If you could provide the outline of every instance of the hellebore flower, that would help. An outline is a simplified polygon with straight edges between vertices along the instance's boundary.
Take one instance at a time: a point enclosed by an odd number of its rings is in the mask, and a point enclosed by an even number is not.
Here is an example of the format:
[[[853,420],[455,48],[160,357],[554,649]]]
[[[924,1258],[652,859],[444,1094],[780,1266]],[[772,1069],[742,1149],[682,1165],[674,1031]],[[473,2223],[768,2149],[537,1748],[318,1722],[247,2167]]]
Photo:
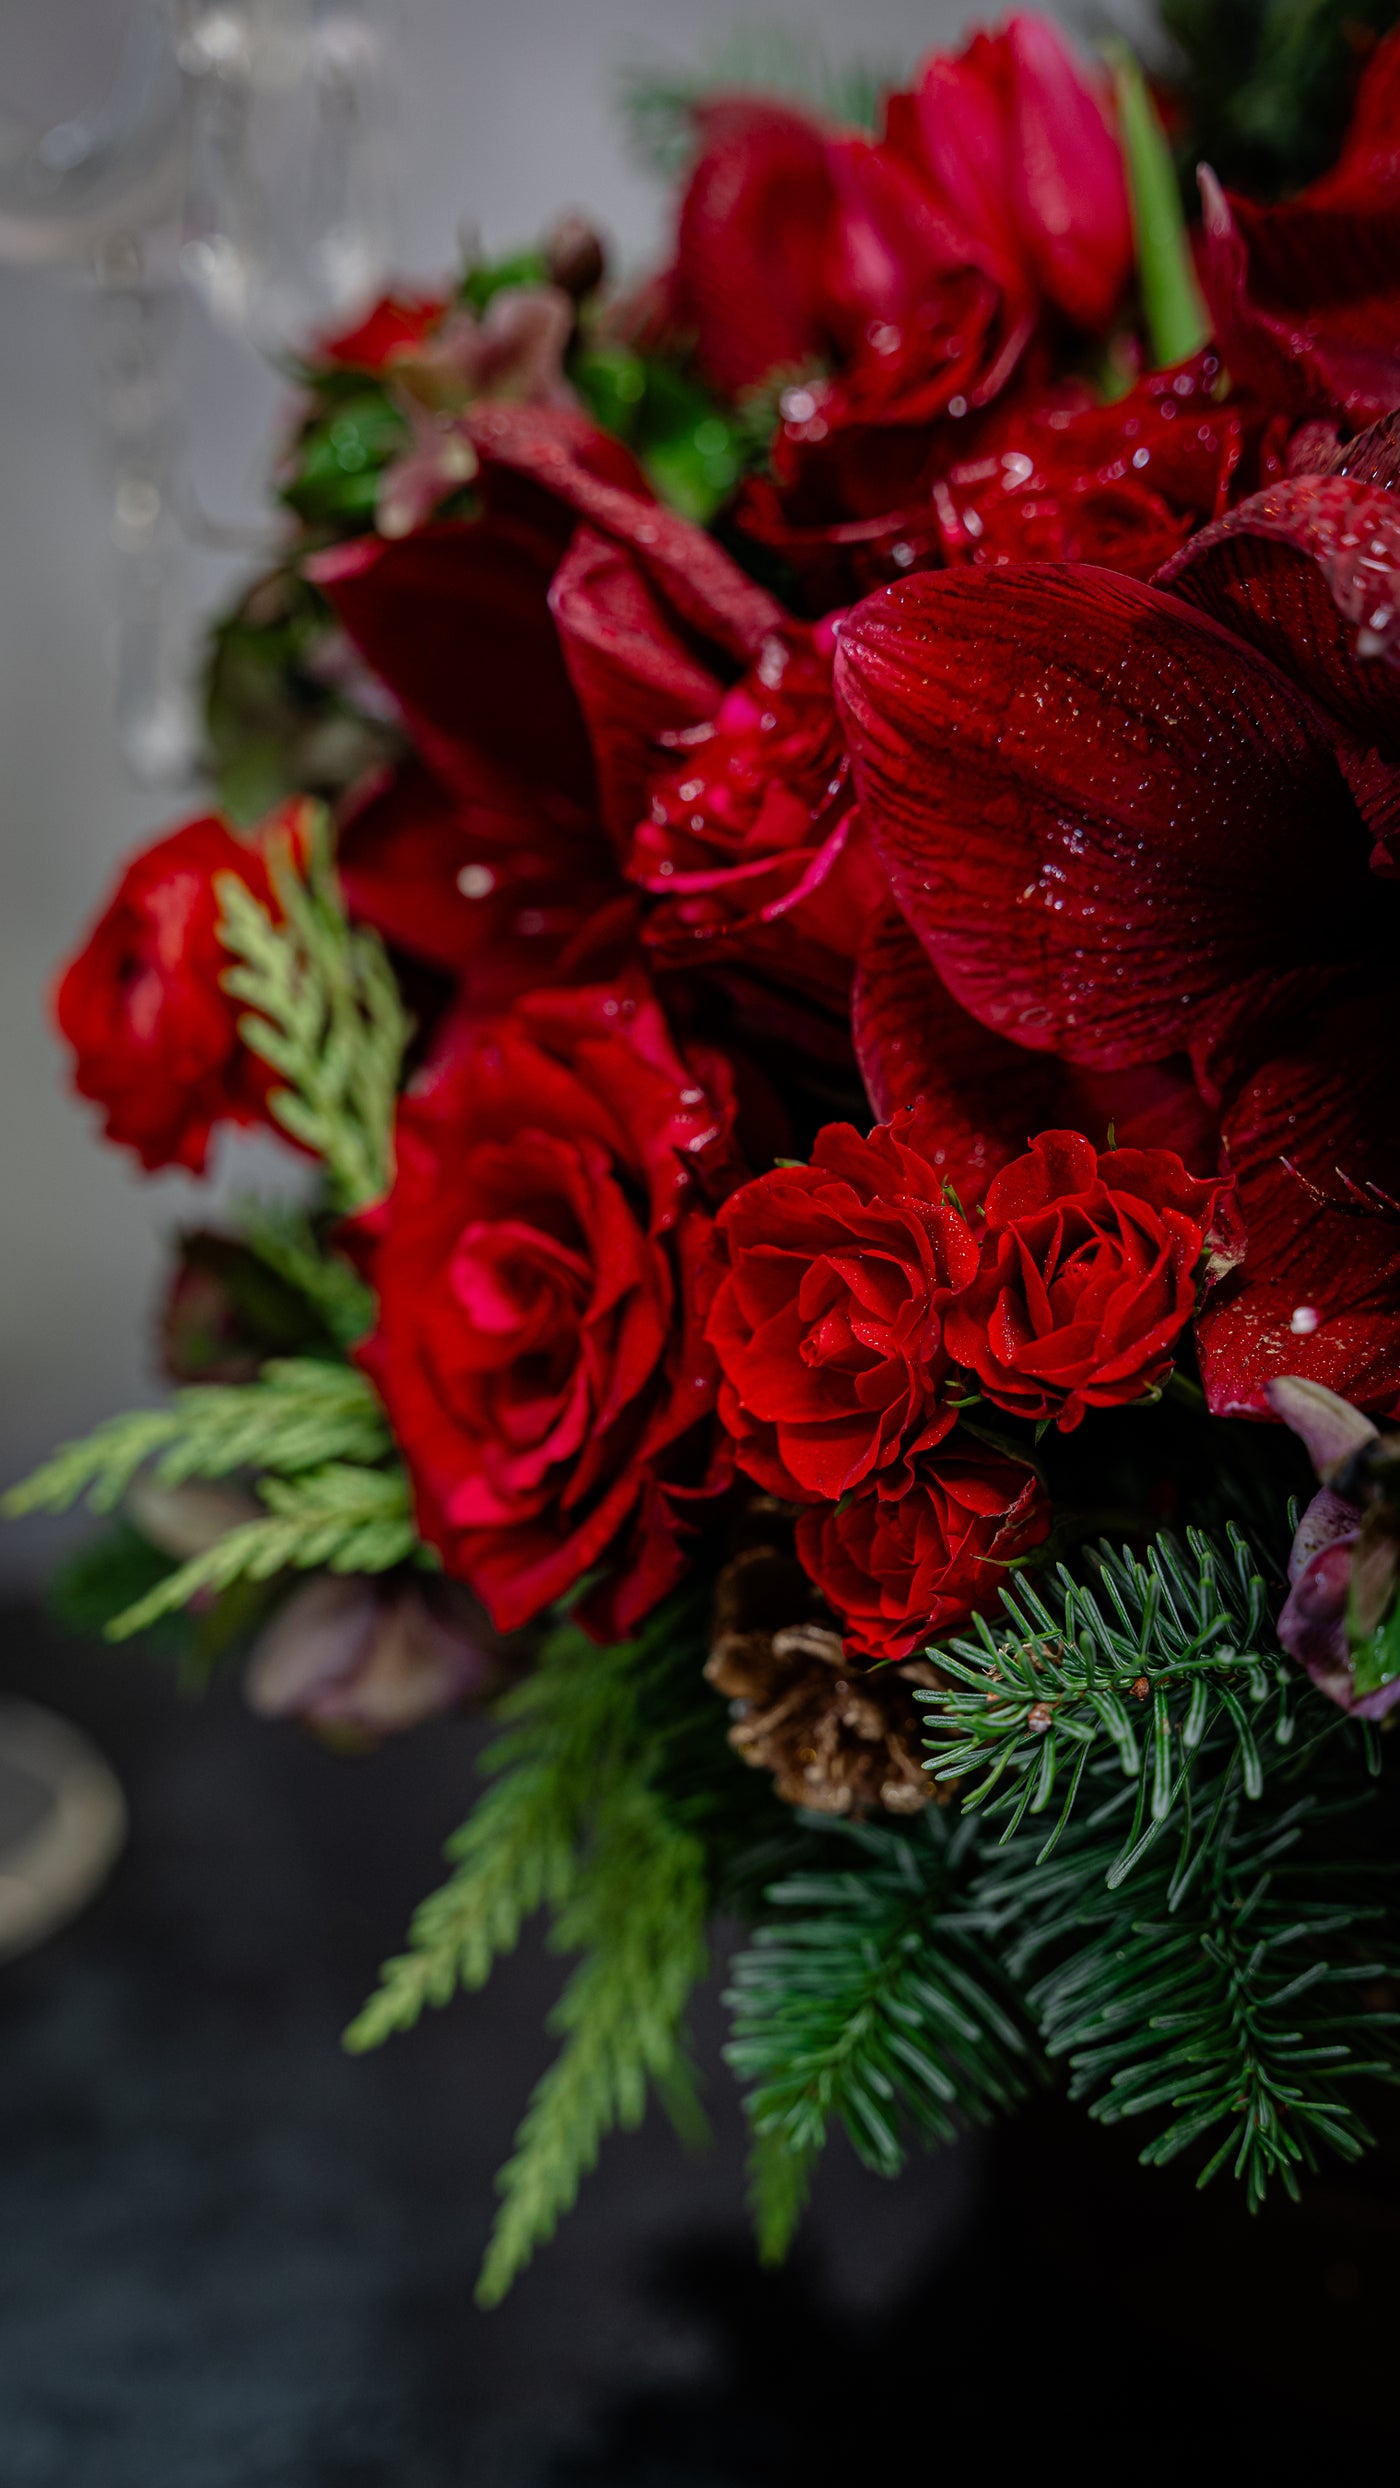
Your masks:
[[[1300,1519],[1289,1561],[1289,1594],[1277,1623],[1281,1642],[1327,1696],[1348,1711],[1373,1720],[1384,1716],[1400,1698],[1400,1437],[1384,1435],[1359,1411],[1323,1387],[1297,1376],[1282,1376],[1265,1386],[1270,1407],[1305,1443],[1322,1486]]]
[[[1244,1263],[1211,1294],[1196,1327],[1212,1409],[1266,1415],[1269,1376],[1299,1371],[1382,1413],[1400,1408],[1400,1002],[1390,856],[1400,801],[1400,674],[1388,653],[1400,548],[1390,491],[1336,474],[1300,477],[1258,496],[1192,540],[1164,574],[1175,593],[1085,566],[919,576],[875,594],[844,623],[835,674],[864,815],[902,911],[937,977],[874,956],[857,1001],[857,1039],[889,1098],[954,1096],[948,1144],[955,1155],[975,1141],[988,1179],[1010,1107],[962,1071],[954,1005],[978,1021],[971,1058],[987,1060],[987,1035],[1093,1078],[1151,1072],[1161,1106],[1194,1080],[1196,1126],[1215,1116],[1245,1223]],[[1160,1127],[1155,1135],[1203,1175],[1211,1161]],[[930,1058],[929,1028],[942,1017],[948,1033]]]

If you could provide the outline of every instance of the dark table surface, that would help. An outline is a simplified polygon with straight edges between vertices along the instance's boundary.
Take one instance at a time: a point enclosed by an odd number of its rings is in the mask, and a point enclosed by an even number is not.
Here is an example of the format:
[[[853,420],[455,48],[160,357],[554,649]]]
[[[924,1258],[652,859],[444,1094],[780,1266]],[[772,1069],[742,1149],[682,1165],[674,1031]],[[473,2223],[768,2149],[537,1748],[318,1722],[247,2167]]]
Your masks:
[[[440,1842],[469,1809],[480,1728],[448,1721],[353,1763],[247,1716],[232,1684],[197,1702],[176,1695],[153,1659],[84,1649],[16,1611],[4,1618],[0,1686],[49,1703],[91,1730],[122,1778],[132,1808],[132,1842],[108,1889],[76,1926],[0,1975],[0,2149],[4,2160],[0,2335],[0,2488],[732,2488],[1071,2465],[1081,2479],[1178,2480],[1185,2467],[1299,2478],[1394,2458],[1400,2313],[1400,2144],[1253,2222],[1220,2185],[1198,2198],[1185,2175],[1140,2172],[1129,2136],[1102,2133],[1054,2100],[885,2186],[835,2149],[821,2171],[808,2233],[786,2273],[758,2274],[743,2225],[741,2120],[718,2054],[724,2020],[714,1991],[703,1997],[696,2034],[713,2076],[714,2149],[689,2158],[660,2119],[609,2145],[576,2213],[498,2313],[479,2314],[470,2297],[500,2161],[549,2043],[541,2030],[561,1968],[536,1945],[501,1967],[493,1984],[367,2060],[344,2057],[337,2036],[439,1869]]]

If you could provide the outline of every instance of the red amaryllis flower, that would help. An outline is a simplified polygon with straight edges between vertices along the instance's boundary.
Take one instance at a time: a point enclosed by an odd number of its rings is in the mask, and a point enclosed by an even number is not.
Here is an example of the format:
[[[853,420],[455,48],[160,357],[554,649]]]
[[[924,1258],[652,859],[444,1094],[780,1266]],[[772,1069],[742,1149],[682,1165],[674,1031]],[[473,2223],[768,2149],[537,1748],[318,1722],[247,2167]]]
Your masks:
[[[1108,324],[1132,266],[1132,240],[1121,152],[1110,119],[1107,84],[1079,64],[1060,31],[1045,18],[1018,14],[997,34],[976,33],[960,57],[933,56],[910,94],[890,99],[890,140],[917,166],[928,188],[982,253],[981,263],[1004,285],[1043,295],[1080,326],[1094,331]]]
[[[1351,129],[1336,167],[1293,199],[1270,207],[1224,192],[1206,167],[1201,172],[1206,245],[1202,274],[1219,344],[1232,370],[1268,404],[1296,416],[1340,415],[1359,425],[1389,412],[1400,400],[1400,34],[1392,33],[1379,45],[1360,84]]]
[[[799,365],[832,351],[835,313],[830,263],[836,202],[825,133],[806,114],[760,99],[736,96],[712,98],[696,113],[697,159],[681,201],[675,262],[666,282],[666,314],[677,329],[691,338],[698,368],[717,389],[734,397],[777,367]]]
[[[1051,1525],[1050,1501],[1034,1471],[958,1433],[918,1466],[902,1491],[890,1496],[870,1486],[836,1505],[802,1510],[797,1523],[797,1552],[807,1573],[843,1622],[847,1653],[877,1661],[900,1661],[933,1638],[996,1604],[1010,1562],[1044,1541]]]
[[[1375,1409],[1393,1406],[1400,1392],[1400,1135],[1394,1110],[1397,1044],[1395,941],[1390,897],[1367,863],[1397,815],[1400,677],[1384,655],[1369,657],[1332,585],[1363,557],[1378,604],[1391,610],[1390,495],[1347,476],[1280,485],[1208,530],[1173,566],[1174,595],[1088,568],[917,578],[872,598],[844,627],[836,674],[864,808],[902,909],[951,997],[996,1035],[1096,1074],[1171,1066],[1189,1053],[1202,1103],[1218,1115],[1249,1241],[1243,1267],[1215,1293],[1197,1328],[1209,1398],[1214,1408],[1265,1413],[1261,1387],[1272,1372],[1300,1371]],[[1181,598],[1230,615],[1232,631]]]
[[[769,1491],[800,1499],[836,1498],[878,1472],[908,1478],[910,1461],[944,1437],[955,1420],[943,1391],[952,1367],[943,1343],[943,1313],[977,1273],[977,1248],[962,1216],[945,1200],[941,1180],[909,1141],[907,1116],[863,1139],[848,1125],[829,1126],[818,1137],[810,1166],[781,1167],[743,1187],[721,1210],[714,1240],[721,1276],[707,1328],[722,1369],[720,1408],[741,1466]]]
[[[410,1471],[422,1534],[482,1598],[499,1630],[519,1628],[600,1564],[607,1576],[588,1601],[588,1620],[605,1639],[625,1635],[681,1574],[689,1515],[730,1473],[713,1417],[714,1362],[704,1343],[708,1183],[726,1184],[732,1108],[722,1059],[677,1051],[654,997],[636,976],[614,985],[535,994],[461,1052],[399,1110],[396,1185],[374,1223],[379,1325],[362,1354],[382,1393]]]
[[[659,967],[682,968],[718,958],[741,958],[837,1007],[844,1005],[863,925],[884,893],[884,880],[861,830],[831,688],[836,616],[809,632],[794,624],[765,641],[753,668],[723,696],[712,720],[662,736],[668,757],[651,780],[647,813],[634,832],[625,872],[657,901],[644,926],[645,944]]]
[[[219,874],[234,873],[265,904],[271,903],[266,865],[258,848],[239,839],[220,818],[206,816],[186,824],[141,852],[127,868],[84,945],[60,975],[53,1003],[58,1028],[74,1051],[73,1080],[78,1093],[104,1108],[106,1137],[134,1151],[147,1172],[174,1165],[202,1174],[213,1128],[221,1122],[248,1125],[266,1120],[266,1100],[276,1075],[244,1045],[239,1033],[240,1008],[223,990],[221,978],[232,962],[218,937],[220,910],[214,884]]]
[[[987,1191],[979,1271],[973,1284],[950,1309],[944,1331],[950,1355],[975,1372],[989,1401],[1028,1418],[1053,1418],[1061,1431],[1073,1430],[1089,1408],[1123,1405],[1161,1385],[1171,1368],[1175,1344],[1194,1312],[1219,1185],[1191,1177],[1174,1152],[1121,1149],[1100,1156],[1089,1141],[1074,1131],[1049,1131],[999,1173]]]

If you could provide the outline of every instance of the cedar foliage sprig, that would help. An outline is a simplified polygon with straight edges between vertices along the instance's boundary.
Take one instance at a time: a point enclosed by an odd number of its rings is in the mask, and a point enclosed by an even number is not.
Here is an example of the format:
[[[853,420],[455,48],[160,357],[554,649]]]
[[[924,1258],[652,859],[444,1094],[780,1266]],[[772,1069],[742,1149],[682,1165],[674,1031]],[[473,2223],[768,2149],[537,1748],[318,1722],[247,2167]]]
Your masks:
[[[347,1355],[372,1329],[376,1311],[375,1293],[360,1277],[349,1260],[321,1235],[306,1210],[284,1203],[248,1201],[239,1205],[236,1224],[243,1243],[267,1268],[297,1292],[322,1323],[331,1341]]]
[[[1231,1526],[1224,1550],[1199,1530],[1188,1531],[1185,1546],[1161,1536],[1142,1559],[1104,1545],[1095,1552],[1093,1581],[1078,1581],[1063,1563],[1056,1569],[1057,1600],[1025,1575],[1001,1593],[1007,1622],[995,1625],[983,1618],[934,1654],[950,1684],[914,1697],[926,1707],[935,1776],[960,1780],[963,1808],[1009,1815],[1001,1839],[1011,1840],[1025,1817],[1045,1814],[1061,1786],[1063,1803],[1039,1856],[1048,1858],[1068,1825],[1089,1762],[1107,1749],[1137,1785],[1136,1802],[1118,1851],[1106,1868],[1110,1884],[1121,1883],[1186,1798],[1196,1757],[1207,1737],[1220,1728],[1236,1741],[1245,1794],[1257,1799],[1263,1784],[1262,1738],[1286,1749],[1295,1734],[1300,1678],[1277,1651],[1264,1572],[1246,1539]]]
[[[321,1159],[336,1207],[347,1212],[363,1209],[382,1197],[391,1183],[394,1105],[409,1027],[391,967],[377,934],[348,922],[331,857],[326,816],[322,807],[306,805],[306,835],[296,843],[280,832],[269,840],[267,869],[282,922],[232,872],[217,877],[221,940],[236,962],[221,979],[230,996],[248,1005],[238,1026],[248,1048],[280,1074],[285,1085],[270,1092],[268,1109],[287,1132]]]
[[[267,1513],[236,1526],[204,1552],[162,1576],[148,1592],[105,1624],[108,1638],[125,1639],[201,1594],[222,1592],[239,1580],[264,1581],[281,1571],[327,1566],[333,1570],[375,1572],[423,1555],[414,1525],[407,1485],[378,1396],[366,1376],[340,1364],[305,1358],[268,1361],[255,1383],[188,1386],[163,1409],[133,1412],[107,1421],[88,1437],[65,1446],[3,1499],[6,1513],[62,1512],[84,1498],[95,1511],[112,1512],[142,1471],[163,1488],[254,1469]]]
[[[269,1476],[258,1481],[257,1492],[268,1508],[267,1514],[235,1526],[208,1548],[179,1567],[104,1627],[109,1640],[126,1640],[202,1594],[219,1595],[240,1581],[265,1581],[286,1570],[328,1569],[334,1572],[375,1574],[415,1558],[428,1560],[417,1538],[407,1477],[398,1469],[377,1470],[333,1463],[292,1480]]]
[[[805,2175],[837,2121],[867,2165],[889,2177],[904,2165],[907,2132],[929,2147],[951,2139],[961,2123],[979,2123],[1015,2103],[1033,2078],[1035,2055],[1013,1990],[977,1926],[968,1921],[963,1888],[976,1841],[975,1825],[932,1806],[909,1828],[821,1820],[820,1827],[847,1852],[840,1866],[791,1876],[770,1888],[768,1902],[780,1915],[760,1928],[732,1965],[733,2034],[726,2059],[749,2088],[745,2101],[756,2143],[750,2178],[762,2253],[771,2261],[783,2253],[805,2200]]]
[[[3,1509],[12,1517],[39,1511],[63,1512],[82,1499],[98,1512],[114,1511],[139,1472],[149,1465],[152,1482],[171,1487],[192,1478],[217,1479],[247,1467],[289,1477],[336,1462],[369,1465],[382,1461],[394,1448],[382,1406],[369,1379],[356,1369],[311,1357],[267,1361],[253,1383],[192,1385],[178,1391],[164,1408],[130,1412],[105,1421],[86,1437],[62,1446],[34,1473],[6,1493]]]
[[[728,1802],[723,1783],[748,1777],[713,1733],[713,1700],[701,1677],[702,1621],[692,1601],[675,1600],[658,1611],[634,1643],[601,1650],[571,1623],[549,1636],[530,1675],[500,1706],[507,1733],[483,1760],[494,1783],[449,1847],[455,1872],[415,1913],[407,1952],[385,1965],[380,1987],[345,2035],[353,2051],[372,2047],[460,1989],[482,1986],[495,1959],[514,1945],[524,1921],[543,1905],[554,1915],[553,1944],[583,1954],[550,2021],[564,2046],[537,2086],[501,2180],[503,2200],[478,2285],[483,2304],[495,2304],[574,2200],[607,2131],[639,2122],[650,2086],[685,2133],[702,2122],[683,2028],[686,2001],[705,1963],[705,1927],[712,1896],[711,1853],[722,1854]],[[709,1727],[710,1791],[699,1781],[681,1801],[671,1786],[677,1755],[693,1753],[695,1715]]]

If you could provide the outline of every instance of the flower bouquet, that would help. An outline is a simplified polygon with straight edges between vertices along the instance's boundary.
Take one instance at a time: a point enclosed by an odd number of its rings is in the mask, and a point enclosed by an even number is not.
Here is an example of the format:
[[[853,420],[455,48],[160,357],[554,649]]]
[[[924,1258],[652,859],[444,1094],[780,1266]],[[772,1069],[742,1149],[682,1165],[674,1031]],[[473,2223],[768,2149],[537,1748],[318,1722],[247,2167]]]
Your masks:
[[[487,1785],[348,2042],[365,2049],[486,1976],[536,1910],[576,1960],[556,2014],[561,2049],[526,2110],[480,2288],[497,2299],[652,2087],[684,2130],[701,2116],[684,2018],[717,1912],[744,1929],[728,1978],[762,2253],[782,2254],[833,2125],[880,2172],[1057,2077],[1101,2119],[1138,2118],[1147,2159],[1234,2170],[1250,2200],[1368,2142],[1357,2082],[1398,2077],[1380,1735],[1400,1684],[1400,1190],[1396,979],[1400,801],[1400,49],[1386,10],[1312,11],[1307,58],[1259,41],[1223,89],[1193,10],[1174,84],[1079,57],[1046,21],[1017,16],[858,113],[725,88],[669,101],[686,154],[672,263],[646,288],[616,287],[582,222],[431,297],[397,295],[307,355],[276,481],[286,543],[214,635],[207,715],[221,806],[138,855],[56,990],[77,1088],[144,1167],[203,1170],[221,1126],[270,1125],[305,1162],[304,1198],[183,1236],[163,1322],[173,1396],[63,1449],[9,1502],[115,1516],[67,1572],[65,1601],[116,1638],[148,1631],[197,1671],[240,1658],[251,1703],[359,1747],[469,1700],[500,1707]]]

